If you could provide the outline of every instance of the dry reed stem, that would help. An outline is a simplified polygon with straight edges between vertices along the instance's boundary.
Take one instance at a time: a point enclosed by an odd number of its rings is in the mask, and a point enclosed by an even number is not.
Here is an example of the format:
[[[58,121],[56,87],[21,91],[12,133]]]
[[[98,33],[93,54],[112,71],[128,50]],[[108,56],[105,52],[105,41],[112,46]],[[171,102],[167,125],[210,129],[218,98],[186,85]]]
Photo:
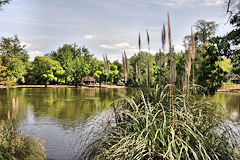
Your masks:
[[[125,85],[127,83],[128,75],[128,62],[125,50],[124,49],[124,53],[122,55],[123,67],[124,75],[124,79]]]
[[[109,67],[107,55],[106,53],[105,55],[103,55],[104,64],[107,75],[108,78],[109,75]]]
[[[191,26],[191,40],[192,44],[191,42],[192,50],[192,62],[193,60],[192,65],[193,65],[192,70],[193,78],[192,83],[193,81],[193,87],[195,82],[194,71],[194,63],[196,55],[196,51],[195,42],[193,31]]]
[[[169,12],[167,12],[168,22],[168,34],[169,44],[169,48],[170,64],[170,78],[169,76],[170,82],[170,94],[169,92],[170,96],[170,119],[173,118],[172,119],[172,127],[174,127],[175,119],[174,111],[175,109],[173,103],[173,89],[172,78],[173,74],[172,65],[172,47],[171,34],[171,30],[170,19]],[[171,115],[171,113],[173,110],[173,115]],[[171,123],[171,119],[170,121],[170,125]]]
[[[187,88],[187,96],[189,93],[189,83],[190,79],[191,67],[191,62],[192,52],[190,44],[189,46],[188,52],[187,63],[187,84],[186,82]]]
[[[151,86],[150,85],[150,65],[149,62],[150,64],[149,60],[150,48],[150,39],[149,35],[148,30],[146,30],[147,38],[147,40],[149,52],[147,55],[147,87]]]

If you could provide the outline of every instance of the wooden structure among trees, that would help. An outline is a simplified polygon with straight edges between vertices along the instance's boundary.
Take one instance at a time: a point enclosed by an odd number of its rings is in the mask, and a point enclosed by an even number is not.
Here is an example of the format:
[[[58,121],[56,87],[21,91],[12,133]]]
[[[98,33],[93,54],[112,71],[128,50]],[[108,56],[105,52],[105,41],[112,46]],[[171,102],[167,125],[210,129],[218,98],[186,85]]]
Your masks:
[[[228,78],[232,83],[236,84],[240,84],[240,76],[236,74],[232,74],[228,76]]]
[[[96,79],[92,76],[85,76],[84,78],[83,76],[82,82],[86,84],[95,84],[96,83]]]

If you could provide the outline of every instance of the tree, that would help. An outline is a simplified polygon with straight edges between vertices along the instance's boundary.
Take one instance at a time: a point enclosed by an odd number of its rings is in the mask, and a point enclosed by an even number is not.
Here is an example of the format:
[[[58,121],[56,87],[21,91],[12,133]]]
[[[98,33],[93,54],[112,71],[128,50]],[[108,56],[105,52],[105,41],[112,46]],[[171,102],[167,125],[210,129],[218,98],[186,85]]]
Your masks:
[[[118,82],[118,80],[120,80],[118,75],[119,75],[118,67],[116,65],[112,64],[110,64],[109,67],[109,74],[108,81],[112,84],[117,84]]]
[[[1,57],[0,59],[0,85],[6,84],[7,82],[7,67],[2,66],[1,63]]]
[[[83,77],[89,75],[90,71],[83,56],[78,56],[74,59],[73,63],[73,67],[72,65],[73,70],[72,75],[74,79],[74,82],[76,86],[77,87],[80,82],[81,82]]]
[[[197,60],[198,67],[195,72],[196,74],[196,83],[206,88],[208,94],[213,95],[217,89],[221,87],[226,80],[226,76],[227,72],[223,71],[221,67],[219,61],[220,63],[223,59],[221,56],[225,49],[226,49],[224,45],[220,42],[218,38],[212,38],[208,44],[204,44],[203,48],[198,56],[196,62]]]
[[[207,43],[208,40],[215,35],[216,30],[218,26],[218,24],[217,24],[213,21],[198,20],[195,24],[194,26],[194,30],[196,31],[194,34],[194,39],[196,43],[198,46],[199,47],[205,43]],[[191,35],[188,35],[184,37],[183,43],[186,50],[188,49],[188,45],[191,44]]]
[[[8,4],[11,0],[0,0],[0,8],[4,5]]]
[[[195,27],[197,40],[200,44],[206,43],[207,41],[208,40],[215,35],[215,34],[218,24],[217,24],[213,21],[208,21],[210,22],[203,20],[198,20],[194,26]]]
[[[77,46],[74,42],[74,44],[65,44],[56,51],[53,51],[45,55],[46,56],[51,58],[60,62],[61,65],[65,71],[64,75],[65,79],[65,84],[75,79],[76,82],[76,79],[77,73],[74,73],[74,71],[76,71],[80,69],[78,65],[76,63],[76,58],[77,58],[82,61],[84,61],[85,69],[90,70],[90,72],[88,72],[88,74],[93,75],[96,70],[96,63],[97,59],[92,57],[94,56],[93,55],[89,53],[88,49],[85,46],[81,47]],[[78,80],[80,77],[77,78]],[[73,76],[74,74],[75,78]]]
[[[225,55],[229,58],[231,59],[233,66],[233,70],[232,70],[235,74],[239,74],[240,76],[240,47],[239,49],[240,41],[240,2],[239,2],[232,0],[228,0],[228,4],[227,11],[230,15],[230,24],[232,24],[235,28],[229,33],[224,37],[222,37],[222,40],[229,43],[228,47],[228,52],[225,52]]]
[[[24,75],[26,74],[26,70],[25,65],[29,58],[29,57],[26,50],[23,48],[26,46],[22,46],[20,41],[16,35],[14,37],[6,38],[2,37],[1,39],[0,46],[0,56],[2,60],[2,65],[8,68],[7,73],[7,77],[9,82],[10,81],[14,83],[18,82],[20,83],[24,83]]]
[[[62,76],[63,76],[65,71],[63,69],[58,61],[54,60],[51,59],[47,57],[44,57],[36,56],[33,62],[33,70],[35,74],[34,75],[35,79],[37,82],[37,84],[45,84],[46,87],[48,83],[55,84],[59,82],[61,82]]]

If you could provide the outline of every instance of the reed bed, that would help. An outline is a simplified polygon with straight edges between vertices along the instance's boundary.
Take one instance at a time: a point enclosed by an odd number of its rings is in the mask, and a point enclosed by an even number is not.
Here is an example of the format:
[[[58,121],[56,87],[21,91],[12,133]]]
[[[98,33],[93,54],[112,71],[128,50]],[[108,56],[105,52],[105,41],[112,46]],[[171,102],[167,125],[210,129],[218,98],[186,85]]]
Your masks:
[[[175,88],[175,93],[171,102],[175,107],[175,126],[171,125],[171,117],[169,108],[170,98],[170,92],[169,90],[170,84],[163,89],[157,86],[154,90],[145,92],[141,91],[133,97],[124,97],[118,104],[115,110],[116,123],[114,123],[106,128],[105,133],[101,140],[95,143],[94,156],[89,159],[124,159],[129,160],[146,159],[179,160],[237,160],[240,158],[238,154],[238,149],[233,137],[237,136],[232,133],[230,128],[225,125],[221,120],[222,118],[220,114],[215,112],[216,106],[211,100],[206,97],[202,96],[198,98],[190,95],[186,98],[186,95],[181,93],[181,91]]]

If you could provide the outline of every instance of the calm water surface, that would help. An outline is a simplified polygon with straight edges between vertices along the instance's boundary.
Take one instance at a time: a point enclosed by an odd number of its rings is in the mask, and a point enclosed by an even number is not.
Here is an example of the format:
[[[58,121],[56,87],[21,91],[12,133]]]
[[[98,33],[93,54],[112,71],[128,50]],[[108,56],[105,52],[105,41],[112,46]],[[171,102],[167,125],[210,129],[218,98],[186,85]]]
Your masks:
[[[7,119],[7,113],[11,106],[11,99],[17,97],[19,101],[19,106],[18,119],[20,128],[24,134],[41,139],[44,143],[47,151],[47,155],[49,159],[60,160],[66,160],[74,156],[77,152],[77,148],[81,148],[87,138],[91,137],[90,135],[93,129],[92,125],[95,125],[94,131],[100,129],[101,126],[95,124],[105,118],[110,115],[109,114],[110,107],[113,102],[120,98],[120,94],[125,94],[126,90],[124,89],[86,89],[64,88],[19,88],[17,89],[0,89],[0,119]]]
[[[19,109],[18,118],[19,128],[26,134],[33,137],[41,139],[44,143],[47,150],[47,155],[49,159],[60,160],[64,160],[71,159],[78,151],[77,149],[83,149],[85,142],[89,140],[88,138],[92,136],[93,130],[101,130],[101,125],[96,124],[110,115],[109,111],[113,103],[120,98],[120,94],[126,94],[126,92],[132,92],[132,90],[118,89],[86,89],[64,88],[19,88],[17,89],[0,89],[0,119],[7,119],[7,112],[11,107],[11,102],[12,98],[18,97],[19,101]],[[239,124],[240,120],[240,94],[226,93],[218,93],[213,97],[216,102],[220,103],[224,106],[220,109],[228,116],[228,118]]]

